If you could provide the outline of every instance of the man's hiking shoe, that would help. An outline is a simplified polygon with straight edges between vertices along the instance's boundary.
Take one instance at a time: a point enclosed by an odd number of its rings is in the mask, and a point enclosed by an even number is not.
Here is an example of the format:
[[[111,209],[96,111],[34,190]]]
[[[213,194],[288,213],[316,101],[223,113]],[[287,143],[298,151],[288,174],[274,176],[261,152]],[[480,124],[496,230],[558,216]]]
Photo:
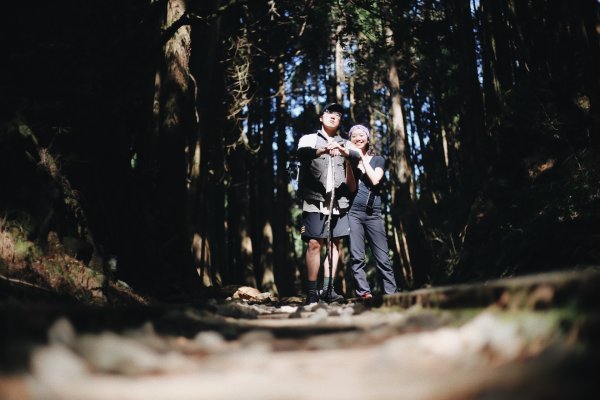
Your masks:
[[[317,292],[308,292],[307,296],[305,300],[305,305],[307,305],[320,302],[319,301],[319,296]]]
[[[321,300],[322,300],[328,303],[337,302],[342,302],[344,301],[344,297],[336,293],[334,289],[332,288],[331,292],[326,288],[325,288],[321,291],[320,296]]]

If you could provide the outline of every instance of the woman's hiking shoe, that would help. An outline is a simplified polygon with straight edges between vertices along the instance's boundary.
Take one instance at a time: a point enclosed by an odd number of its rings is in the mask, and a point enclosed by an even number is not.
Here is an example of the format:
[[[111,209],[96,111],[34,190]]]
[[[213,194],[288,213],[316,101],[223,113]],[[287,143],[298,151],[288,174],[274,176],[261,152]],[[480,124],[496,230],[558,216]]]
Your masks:
[[[324,288],[321,292],[320,296],[321,300],[322,300],[328,303],[337,302],[342,302],[345,300],[343,296],[336,293],[334,289],[332,288],[330,292],[327,288]]]
[[[360,298],[364,300],[368,300],[373,298],[372,294],[370,293],[364,293],[360,295]]]

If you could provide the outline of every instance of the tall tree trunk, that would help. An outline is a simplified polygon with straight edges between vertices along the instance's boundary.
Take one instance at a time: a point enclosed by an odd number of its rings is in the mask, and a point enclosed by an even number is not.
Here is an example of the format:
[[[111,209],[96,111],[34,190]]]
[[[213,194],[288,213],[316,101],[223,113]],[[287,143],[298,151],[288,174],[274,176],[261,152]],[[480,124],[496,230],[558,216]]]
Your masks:
[[[520,35],[521,30],[515,27],[514,2],[498,2],[491,0],[482,0],[478,11],[481,39],[483,86],[483,91],[485,98],[485,108],[487,125],[492,128],[499,123],[501,104],[504,100],[504,94],[514,86],[517,72],[516,62],[519,62],[519,71],[527,71],[528,65],[535,65],[528,51],[529,45]],[[470,64],[473,62],[471,58],[472,35],[469,30],[471,23],[470,13],[465,8],[465,0],[458,0],[455,5],[454,16],[458,34],[457,41],[462,44],[461,49],[461,56],[468,67],[463,73],[462,83],[469,85],[465,88],[473,87],[468,81],[467,75],[472,73]]]
[[[489,126],[492,126],[498,117],[500,112],[501,86],[497,74],[495,61],[497,58],[494,45],[495,39],[493,35],[493,26],[491,20],[491,12],[488,6],[489,0],[484,0],[480,2],[479,12],[480,18],[480,36],[482,61],[483,88],[485,99],[485,106],[486,118]]]
[[[463,175],[465,179],[464,191],[468,199],[478,188],[489,160],[488,142],[483,120],[483,103],[481,90],[478,79],[475,45],[473,35],[473,23],[470,10],[470,0],[454,0],[451,9],[451,14],[455,27],[455,40],[461,65],[459,72],[460,83],[459,88],[459,96],[460,100],[459,109],[460,118],[459,123],[462,142]],[[504,76],[498,79],[501,85],[510,78]]]
[[[226,241],[224,228],[225,208],[223,141],[222,131],[225,124],[224,118],[225,112],[221,104],[225,90],[222,71],[218,61],[220,57],[218,50],[221,22],[220,16],[208,25],[198,25],[192,32],[193,49],[190,62],[197,81],[198,93],[196,104],[198,110],[199,124],[192,164],[188,167],[190,222],[191,234],[193,238],[192,247],[196,268],[205,286],[222,285],[222,276],[227,279]],[[218,4],[218,0],[212,0],[203,4],[202,12],[206,14],[214,12]]]
[[[140,157],[143,161],[142,167],[149,178],[149,194],[150,202],[155,202],[155,212],[151,210],[148,216],[153,222],[150,228],[156,242],[148,247],[154,254],[146,270],[155,289],[167,292],[179,291],[182,286],[195,286],[198,281],[194,272],[190,249],[191,242],[188,233],[186,206],[187,199],[186,186],[186,143],[190,134],[195,128],[195,108],[189,71],[190,37],[190,26],[182,26],[168,40],[164,46],[163,60],[156,74],[155,83],[154,122],[152,137],[147,153]],[[168,0],[166,9],[165,26],[170,26],[182,16],[186,7],[185,0]]]
[[[287,111],[287,107],[285,71],[285,65],[282,63],[278,65],[277,74],[279,85],[278,95],[276,97],[276,120],[275,124],[277,132],[277,157],[276,190],[274,226],[274,263],[275,275],[277,286],[281,295],[288,296],[294,294],[294,277],[295,275],[292,260],[289,253],[290,242],[288,233],[292,228],[290,225],[289,216],[291,204],[288,188],[288,175],[287,171],[288,153],[288,147],[286,141]]]
[[[335,80],[336,94],[335,99],[338,104],[343,104],[343,99],[342,84],[345,80],[344,64],[343,49],[340,36],[341,32],[343,28],[343,25],[339,25],[336,27],[335,42]]]
[[[401,185],[399,189],[403,198],[414,200],[415,196],[414,184],[412,178],[412,171],[409,162],[409,156],[408,141],[406,135],[401,99],[400,84],[395,60],[391,60],[388,66],[388,77],[390,85],[391,116],[392,120],[392,136],[393,138],[392,147],[394,174],[398,179],[398,183]]]
[[[509,13],[508,17],[512,30],[511,32],[514,39],[515,71],[515,83],[528,79],[533,70],[537,70],[537,66],[535,66],[532,58],[533,42],[534,44],[532,31],[535,27],[530,6],[525,2],[510,0],[507,5],[507,9]]]
[[[271,292],[277,295],[278,289],[275,282],[274,271],[274,243],[273,232],[275,191],[274,180],[273,144],[274,136],[274,127],[270,120],[272,111],[271,108],[270,92],[267,90],[262,101],[262,129],[263,135],[261,149],[261,155],[259,159],[260,167],[259,197],[260,201],[258,207],[261,217],[260,222],[261,264],[262,275],[260,283],[261,290]],[[266,83],[270,83],[271,79],[266,79]],[[271,85],[266,84],[265,90]]]
[[[435,174],[434,178],[436,182],[436,186],[443,194],[446,198],[452,191],[452,183],[450,177],[451,172],[450,165],[450,149],[449,142],[445,128],[437,113],[437,102],[434,96],[430,95],[428,98],[429,105],[428,118],[432,138],[429,139],[435,143],[431,161],[435,166]]]
[[[390,96],[392,127],[391,159],[393,185],[392,186],[392,214],[395,227],[401,228],[401,235],[405,235],[408,239],[408,245],[403,246],[402,264],[406,266],[406,270],[404,278],[408,285],[421,285],[425,283],[427,266],[423,263],[417,267],[415,263],[421,256],[413,253],[420,253],[420,230],[415,202],[415,193],[412,170],[409,163],[409,149],[405,126],[402,103],[400,82],[394,51],[393,32],[390,27],[386,27],[387,45],[390,52],[388,63],[388,79]]]
[[[203,190],[205,225],[210,246],[211,262],[208,266],[213,282],[227,284],[235,283],[235,279],[228,244],[227,205],[228,201],[226,184],[228,176],[225,158],[225,150],[223,134],[214,134],[218,132],[233,131],[232,122],[225,117],[226,111],[224,106],[225,80],[219,64],[215,62],[215,85],[211,87],[211,95],[206,110],[206,129],[203,134],[206,139],[203,143],[203,172],[205,176]]]
[[[250,208],[249,197],[249,191],[247,149],[238,144],[229,155],[229,168],[231,172],[230,183],[227,196],[228,210],[228,222],[229,250],[232,273],[233,283],[249,285],[253,287],[257,286],[255,275],[253,247],[251,232],[251,226],[250,217],[248,214]]]

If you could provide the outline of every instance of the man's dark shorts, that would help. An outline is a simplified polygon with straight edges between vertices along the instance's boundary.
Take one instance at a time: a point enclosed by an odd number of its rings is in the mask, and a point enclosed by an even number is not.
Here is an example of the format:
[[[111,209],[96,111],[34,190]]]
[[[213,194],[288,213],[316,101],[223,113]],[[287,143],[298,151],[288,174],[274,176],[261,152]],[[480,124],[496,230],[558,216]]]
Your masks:
[[[302,217],[302,225],[300,230],[302,239],[306,241],[312,238],[322,238],[326,239],[328,236],[328,228],[327,224],[328,216],[317,212],[303,212]],[[332,237],[336,238],[348,236],[350,230],[348,216],[347,212],[340,215],[333,215],[331,223],[332,223]]]

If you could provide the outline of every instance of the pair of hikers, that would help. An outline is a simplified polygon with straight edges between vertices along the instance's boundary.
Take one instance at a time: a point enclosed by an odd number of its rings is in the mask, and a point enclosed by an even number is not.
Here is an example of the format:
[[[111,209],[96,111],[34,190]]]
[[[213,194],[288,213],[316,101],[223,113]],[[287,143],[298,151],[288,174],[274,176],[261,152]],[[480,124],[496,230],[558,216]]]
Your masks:
[[[339,258],[338,247],[343,237],[350,236],[351,267],[357,296],[367,299],[372,297],[365,269],[365,237],[367,237],[378,269],[382,276],[384,293],[389,294],[398,291],[389,257],[387,241],[381,213],[380,183],[383,177],[384,159],[380,156],[373,155],[369,150],[370,131],[364,125],[355,125],[349,130],[350,143],[338,134],[344,107],[336,103],[329,103],[323,109],[320,117],[321,127],[317,132],[302,136],[298,142],[297,156],[300,162],[300,171],[298,193],[302,201],[302,217],[301,236],[307,243],[306,257],[307,279],[307,290],[306,305],[322,300],[328,302],[343,301],[344,297],[336,293],[333,284]],[[321,261],[321,250],[328,242],[328,256],[325,260],[323,290],[318,291],[317,282]]]

